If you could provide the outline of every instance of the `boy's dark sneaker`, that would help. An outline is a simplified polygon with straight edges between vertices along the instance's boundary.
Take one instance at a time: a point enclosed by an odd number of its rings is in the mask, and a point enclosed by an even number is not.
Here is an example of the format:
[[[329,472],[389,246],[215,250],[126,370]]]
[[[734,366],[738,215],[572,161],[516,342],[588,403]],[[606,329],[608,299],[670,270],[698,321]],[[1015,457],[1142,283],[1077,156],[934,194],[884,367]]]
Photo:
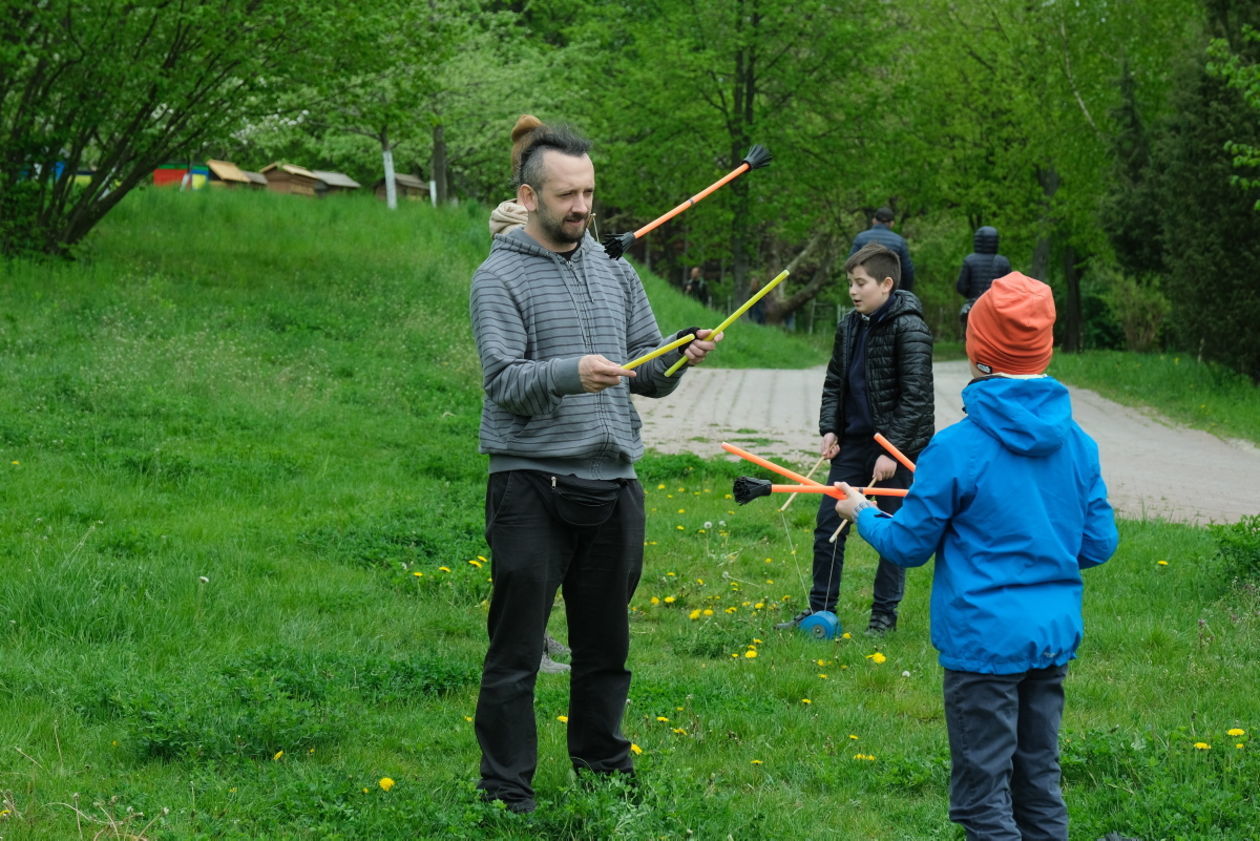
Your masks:
[[[872,613],[867,629],[867,635],[878,636],[882,636],[891,631],[896,630],[897,620],[896,615],[885,613]]]
[[[814,610],[806,609],[797,614],[796,616],[789,620],[775,624],[774,627],[777,630],[784,630],[798,627],[801,621],[813,614]]]

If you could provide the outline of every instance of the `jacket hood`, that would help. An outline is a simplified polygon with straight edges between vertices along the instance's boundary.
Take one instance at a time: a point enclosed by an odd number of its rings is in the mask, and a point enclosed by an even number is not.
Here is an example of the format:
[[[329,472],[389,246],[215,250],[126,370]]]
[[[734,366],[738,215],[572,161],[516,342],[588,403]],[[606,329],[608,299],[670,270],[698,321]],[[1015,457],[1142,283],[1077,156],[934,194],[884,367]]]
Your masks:
[[[978,253],[991,254],[998,253],[999,235],[997,229],[991,226],[982,226],[975,231],[973,241],[974,251]]]
[[[885,304],[869,316],[863,316],[872,323],[880,323],[907,314],[922,316],[922,305],[919,299],[912,292],[896,289]]]
[[[522,226],[494,236],[492,242],[491,251],[504,250],[542,257],[560,259],[558,255],[538,243],[524,231]],[[604,250],[588,231],[585,235],[577,254],[573,255],[573,261],[581,261],[596,252],[607,259]]]
[[[1044,456],[1059,450],[1067,439],[1073,424],[1070,395],[1064,386],[1052,378],[1016,379],[1001,377],[989,377],[974,381],[963,390],[963,399],[968,417],[1009,451],[1024,456]]]

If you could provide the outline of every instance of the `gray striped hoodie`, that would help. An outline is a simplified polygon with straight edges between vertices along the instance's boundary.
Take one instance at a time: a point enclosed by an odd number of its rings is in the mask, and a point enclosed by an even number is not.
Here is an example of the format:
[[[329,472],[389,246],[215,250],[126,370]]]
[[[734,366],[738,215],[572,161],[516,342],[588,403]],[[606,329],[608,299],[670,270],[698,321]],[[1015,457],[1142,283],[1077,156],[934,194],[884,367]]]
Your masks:
[[[490,254],[473,276],[470,300],[471,321],[483,372],[484,402],[480,430],[479,451],[491,455],[489,470],[534,469],[602,479],[634,477],[633,463],[642,456],[641,421],[631,401],[631,393],[654,397],[666,396],[677,387],[683,371],[668,379],[662,373],[681,356],[674,350],[637,368],[637,376],[596,394],[583,392],[577,368],[581,357],[595,352],[618,364],[629,361],[665,344],[639,277],[624,259],[610,260],[589,232],[570,261],[550,251],[519,229],[494,237]]]

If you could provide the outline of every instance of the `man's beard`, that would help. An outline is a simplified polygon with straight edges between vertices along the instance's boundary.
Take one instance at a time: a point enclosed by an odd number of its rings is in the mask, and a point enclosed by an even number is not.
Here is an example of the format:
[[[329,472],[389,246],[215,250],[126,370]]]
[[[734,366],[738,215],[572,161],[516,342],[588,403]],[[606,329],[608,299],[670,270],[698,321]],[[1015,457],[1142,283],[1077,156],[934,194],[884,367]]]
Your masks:
[[[558,220],[549,213],[544,211],[538,214],[539,223],[545,235],[555,243],[576,244],[580,243],[584,237],[586,229],[586,224],[589,220],[589,214],[573,214]],[[571,222],[582,222],[583,224],[574,232],[566,229],[565,224]]]

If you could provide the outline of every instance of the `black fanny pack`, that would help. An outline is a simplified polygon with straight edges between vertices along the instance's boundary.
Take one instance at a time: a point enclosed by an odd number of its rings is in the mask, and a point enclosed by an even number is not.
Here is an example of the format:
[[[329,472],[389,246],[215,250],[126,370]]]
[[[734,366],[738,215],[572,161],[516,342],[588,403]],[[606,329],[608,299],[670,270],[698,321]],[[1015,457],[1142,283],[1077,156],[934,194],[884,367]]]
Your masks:
[[[569,525],[586,528],[600,526],[610,518],[615,509],[624,485],[624,480],[598,480],[581,478],[571,475],[562,475],[547,474],[551,496],[557,516]]]

